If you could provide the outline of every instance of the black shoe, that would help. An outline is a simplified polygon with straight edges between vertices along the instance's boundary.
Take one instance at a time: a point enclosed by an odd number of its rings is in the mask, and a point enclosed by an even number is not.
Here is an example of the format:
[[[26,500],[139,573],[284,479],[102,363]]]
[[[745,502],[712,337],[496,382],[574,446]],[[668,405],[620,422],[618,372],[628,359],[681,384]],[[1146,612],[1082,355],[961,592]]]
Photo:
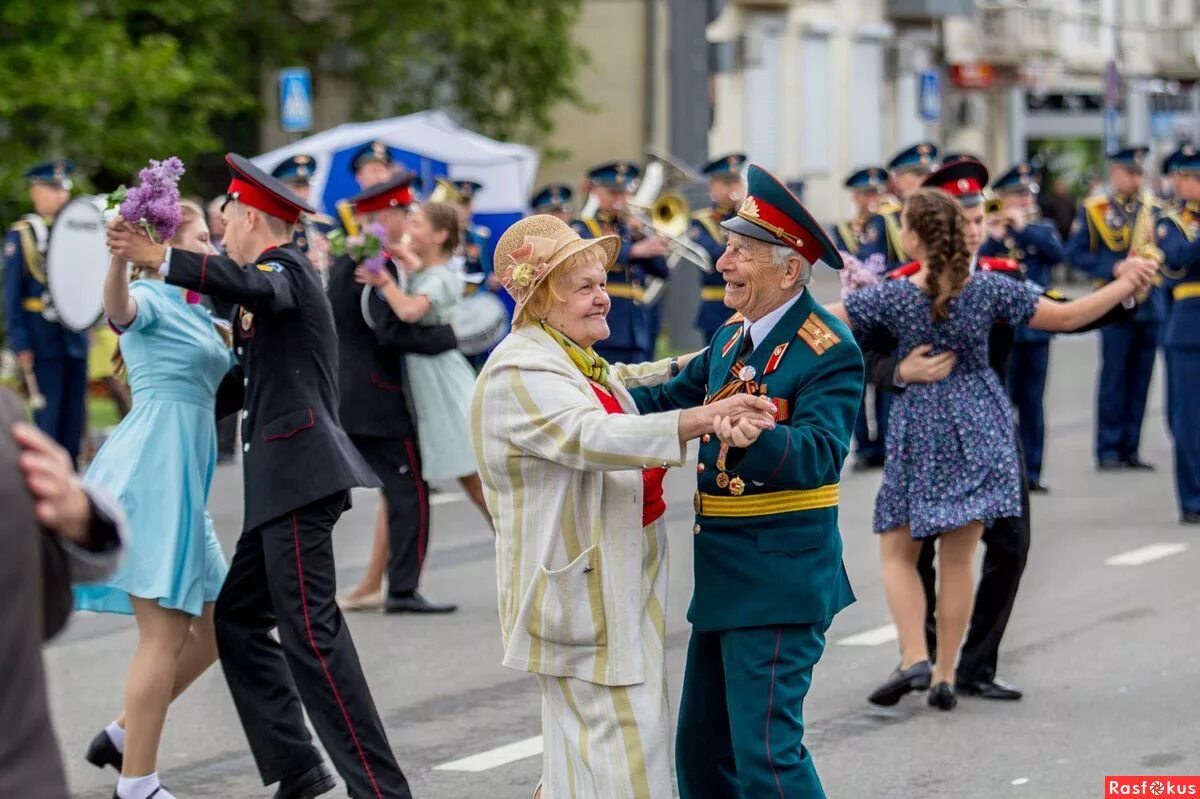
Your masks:
[[[930,685],[932,669],[928,660],[916,663],[907,669],[897,668],[885,683],[878,688],[869,696],[868,701],[872,704],[882,706],[892,706],[898,703],[903,696],[913,691],[927,689]]]
[[[1181,517],[1181,523],[1188,525],[1200,525],[1200,513],[1184,513]]]
[[[1030,493],[1045,494],[1049,493],[1049,487],[1040,481],[1030,481],[1029,488]]]
[[[89,745],[85,758],[96,767],[102,769],[107,766],[111,766],[120,773],[123,765],[123,755],[115,746],[106,731],[102,731],[94,737]]]
[[[386,601],[384,609],[386,613],[410,613],[433,614],[451,613],[457,610],[457,604],[439,604],[428,599],[415,591],[408,595],[396,596],[389,596]]]
[[[1019,689],[998,679],[966,680],[956,680],[955,689],[965,695],[988,699],[1013,701],[1022,699],[1023,694]]]
[[[333,790],[336,785],[336,780],[322,762],[305,771],[282,779],[277,790],[274,795],[274,799],[312,799]]]
[[[1155,471],[1155,466],[1148,462],[1142,461],[1139,457],[1135,456],[1128,459],[1124,462],[1125,467],[1131,469],[1149,471]]]
[[[1100,471],[1116,471],[1124,469],[1126,465],[1124,462],[1116,459],[1103,459],[1097,465],[1097,469]]]
[[[885,460],[883,456],[870,456],[868,457],[857,457],[852,468],[856,472],[860,472],[883,468]]]
[[[948,682],[940,682],[932,687],[929,692],[927,699],[928,703],[931,707],[935,707],[943,711],[951,711],[957,704],[957,699],[954,690]]]

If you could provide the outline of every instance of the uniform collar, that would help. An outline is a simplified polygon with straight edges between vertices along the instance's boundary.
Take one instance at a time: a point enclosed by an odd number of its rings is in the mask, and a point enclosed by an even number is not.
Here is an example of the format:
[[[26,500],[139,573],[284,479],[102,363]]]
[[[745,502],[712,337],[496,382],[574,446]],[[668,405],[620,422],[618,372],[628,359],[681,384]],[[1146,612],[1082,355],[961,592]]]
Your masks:
[[[755,349],[765,340],[788,311],[803,297],[807,290],[806,288],[784,303],[758,320],[752,323],[748,319],[743,321],[743,334],[751,336]]]

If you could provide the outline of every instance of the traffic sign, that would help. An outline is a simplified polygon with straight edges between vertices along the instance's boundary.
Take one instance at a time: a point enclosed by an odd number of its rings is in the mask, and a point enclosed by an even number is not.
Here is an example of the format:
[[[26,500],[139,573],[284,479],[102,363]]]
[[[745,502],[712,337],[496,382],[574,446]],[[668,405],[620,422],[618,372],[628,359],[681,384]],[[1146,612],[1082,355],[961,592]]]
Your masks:
[[[283,130],[290,133],[305,132],[312,129],[313,124],[312,101],[313,101],[311,76],[309,70],[303,67],[281,69],[279,73],[279,114],[280,124]]]

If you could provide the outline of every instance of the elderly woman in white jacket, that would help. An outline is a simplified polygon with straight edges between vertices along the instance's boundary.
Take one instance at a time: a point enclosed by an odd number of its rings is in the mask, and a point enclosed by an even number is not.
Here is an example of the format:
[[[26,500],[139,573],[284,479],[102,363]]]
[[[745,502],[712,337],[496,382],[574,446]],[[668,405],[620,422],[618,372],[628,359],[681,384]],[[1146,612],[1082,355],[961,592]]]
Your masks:
[[[537,674],[543,697],[544,763],[540,793],[547,799],[654,799],[672,797],[669,708],[664,669],[666,538],[662,484],[665,467],[683,464],[687,440],[712,432],[714,416],[747,417],[764,428],[772,426],[773,407],[763,398],[743,395],[688,410],[639,416],[626,388],[666,381],[680,366],[673,361],[631,366],[606,364],[590,347],[608,336],[606,274],[616,259],[620,241],[615,235],[583,240],[567,224],[543,214],[518,221],[497,243],[494,271],[516,301],[513,331],[493,352],[476,383],[471,416],[473,441],[497,537],[497,575],[505,667]]]

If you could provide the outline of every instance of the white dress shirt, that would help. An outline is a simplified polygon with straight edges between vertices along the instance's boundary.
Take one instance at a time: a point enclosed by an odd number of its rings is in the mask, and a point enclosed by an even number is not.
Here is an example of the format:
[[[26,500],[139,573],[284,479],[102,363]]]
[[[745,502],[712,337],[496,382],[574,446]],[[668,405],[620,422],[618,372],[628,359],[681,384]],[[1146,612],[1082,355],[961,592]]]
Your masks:
[[[790,309],[803,295],[807,288],[803,290],[774,310],[765,315],[756,321],[744,320],[743,325],[743,336],[749,336],[752,343],[755,348],[768,337],[773,329]]]

